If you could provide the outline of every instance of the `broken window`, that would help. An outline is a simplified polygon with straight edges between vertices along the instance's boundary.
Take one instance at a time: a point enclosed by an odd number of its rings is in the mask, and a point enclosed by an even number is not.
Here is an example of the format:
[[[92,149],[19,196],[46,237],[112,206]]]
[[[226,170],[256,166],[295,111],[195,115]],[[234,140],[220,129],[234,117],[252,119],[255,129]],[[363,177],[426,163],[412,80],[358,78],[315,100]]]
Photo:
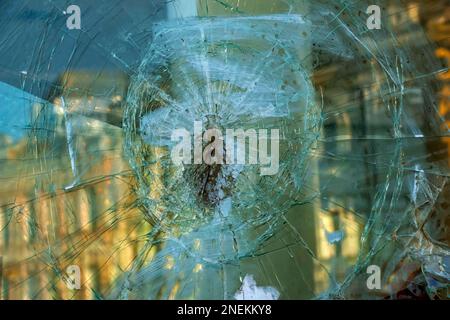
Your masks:
[[[3,1],[0,5],[0,109],[0,194],[0,298],[59,299],[352,299],[447,298],[450,262],[448,252],[449,194],[448,67],[450,45],[448,41],[449,15],[445,2],[382,1],[376,7],[365,1],[227,0],[126,1],[46,1]]]

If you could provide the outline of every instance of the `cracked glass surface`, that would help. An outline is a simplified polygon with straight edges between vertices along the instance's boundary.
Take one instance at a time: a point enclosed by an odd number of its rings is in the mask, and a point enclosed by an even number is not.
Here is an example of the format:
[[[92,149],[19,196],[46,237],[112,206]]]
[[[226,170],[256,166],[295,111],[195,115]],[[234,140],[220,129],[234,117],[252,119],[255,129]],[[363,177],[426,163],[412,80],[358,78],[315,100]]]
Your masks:
[[[30,1],[1,1],[0,6],[0,162],[0,297],[6,299],[448,299],[449,268],[449,115],[450,8],[442,1],[380,1],[381,29],[368,29],[368,1],[235,0],[123,1]],[[261,164],[173,164],[171,134],[178,128],[192,129],[195,121],[201,121],[204,128],[259,130],[279,129],[279,167],[274,175],[260,175]],[[67,28],[68,8],[73,3],[80,7],[80,29]],[[80,288],[70,287],[72,266],[79,267]],[[370,287],[372,268],[379,269],[380,287]]]

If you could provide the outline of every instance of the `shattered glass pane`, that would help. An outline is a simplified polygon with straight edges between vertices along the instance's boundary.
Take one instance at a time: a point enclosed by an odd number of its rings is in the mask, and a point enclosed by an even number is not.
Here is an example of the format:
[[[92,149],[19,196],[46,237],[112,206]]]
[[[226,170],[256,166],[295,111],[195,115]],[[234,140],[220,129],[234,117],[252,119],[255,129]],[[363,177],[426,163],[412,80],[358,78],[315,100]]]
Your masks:
[[[1,1],[0,6],[0,162],[0,299],[447,299],[450,274],[449,242],[450,84],[450,6],[444,1],[378,1],[379,23],[376,9],[367,1],[315,0],[248,0],[96,1]]]

